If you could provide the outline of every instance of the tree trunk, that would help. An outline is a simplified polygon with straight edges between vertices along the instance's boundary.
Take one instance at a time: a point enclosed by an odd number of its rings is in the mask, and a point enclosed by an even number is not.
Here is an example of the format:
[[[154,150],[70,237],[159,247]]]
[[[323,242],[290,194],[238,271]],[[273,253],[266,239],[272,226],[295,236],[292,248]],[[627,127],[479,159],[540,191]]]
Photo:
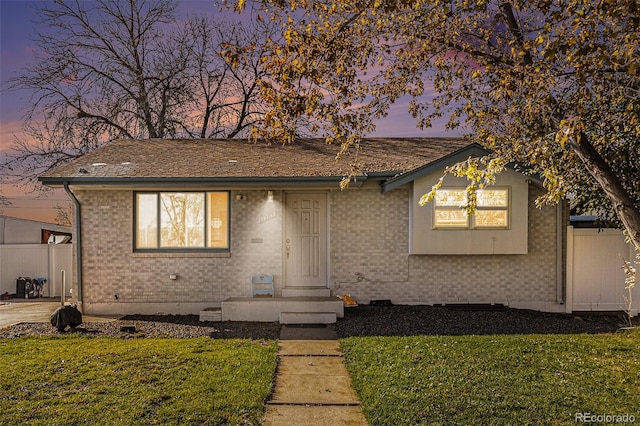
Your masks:
[[[581,132],[569,138],[569,143],[573,150],[591,175],[598,183],[612,203],[617,216],[625,227],[636,250],[640,252],[640,211],[631,198],[611,168],[593,146],[585,133]]]

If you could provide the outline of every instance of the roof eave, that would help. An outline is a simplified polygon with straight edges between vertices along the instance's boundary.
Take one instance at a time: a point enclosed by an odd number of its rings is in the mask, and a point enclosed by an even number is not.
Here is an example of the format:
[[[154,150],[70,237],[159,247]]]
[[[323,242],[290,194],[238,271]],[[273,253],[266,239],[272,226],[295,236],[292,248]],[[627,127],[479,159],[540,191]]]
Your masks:
[[[419,178],[450,165],[464,161],[470,158],[482,157],[491,154],[491,151],[484,148],[480,145],[475,143],[458,150],[431,163],[425,165],[403,174],[395,175],[389,179],[381,183],[381,192],[384,193],[411,182]],[[507,163],[506,168],[522,175],[527,175],[530,181],[541,188],[544,188],[541,176],[537,174],[533,174],[527,173],[527,168],[515,163]]]
[[[441,169],[448,165],[454,164],[465,160],[471,157],[481,157],[492,153],[478,144],[474,143],[455,151],[432,162],[424,165],[406,173],[395,176],[381,184],[381,189],[382,193],[390,191],[433,172]]]
[[[296,185],[319,186],[338,183],[344,178],[340,176],[265,177],[141,177],[48,177],[44,176],[37,179],[44,185],[52,187],[61,187],[65,184],[73,186],[130,186],[134,187],[179,185],[190,186],[210,186],[245,187],[259,185],[268,185],[287,186]],[[368,176],[357,176],[357,181],[365,181]]]

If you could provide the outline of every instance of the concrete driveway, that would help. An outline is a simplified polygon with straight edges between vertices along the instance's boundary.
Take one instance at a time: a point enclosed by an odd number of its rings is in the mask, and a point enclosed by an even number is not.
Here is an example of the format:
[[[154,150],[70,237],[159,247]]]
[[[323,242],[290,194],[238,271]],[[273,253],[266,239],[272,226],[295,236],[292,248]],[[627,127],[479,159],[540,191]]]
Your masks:
[[[9,300],[0,302],[0,328],[8,327],[17,324],[27,322],[49,322],[51,314],[61,305],[60,300],[54,301],[44,301],[42,299],[35,301],[15,301]],[[83,322],[104,321],[110,321],[117,318],[112,317],[103,317],[83,316]]]

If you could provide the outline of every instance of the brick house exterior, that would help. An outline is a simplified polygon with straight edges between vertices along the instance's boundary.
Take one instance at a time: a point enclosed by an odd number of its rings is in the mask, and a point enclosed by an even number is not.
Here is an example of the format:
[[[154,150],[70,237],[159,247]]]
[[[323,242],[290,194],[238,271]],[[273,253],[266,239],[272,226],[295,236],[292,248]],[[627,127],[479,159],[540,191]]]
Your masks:
[[[534,187],[529,194],[529,252],[525,255],[413,255],[408,253],[409,217],[411,191],[407,189],[396,189],[392,193],[380,194],[373,190],[354,193],[336,193],[332,236],[331,283],[337,294],[349,293],[362,300],[390,299],[397,304],[457,304],[468,303],[475,304],[500,303],[514,307],[550,311],[563,311],[557,299],[558,278],[557,271],[557,213],[555,207],[535,208],[535,199],[542,191]],[[369,236],[374,232],[352,233],[353,228],[372,229],[376,226],[378,214],[390,218],[385,223],[387,230],[377,238]],[[340,219],[359,206],[368,205],[384,206],[380,211],[368,210],[356,219],[341,221]]]
[[[39,178],[46,186],[64,186],[79,207],[81,231],[76,259],[81,258],[74,279],[74,295],[79,295],[84,313],[105,314],[195,313],[234,297],[251,297],[250,277],[260,274],[274,275],[275,297],[286,297],[305,288],[331,297],[348,293],[361,303],[384,299],[398,304],[495,303],[544,311],[563,311],[563,241],[564,217],[563,206],[536,208],[534,201],[542,192],[539,182],[511,171],[503,188],[510,188],[508,215],[525,217],[523,226],[515,216],[504,229],[436,230],[447,242],[439,253],[432,254],[418,222],[424,222],[422,210],[433,206],[417,207],[416,195],[450,164],[483,153],[479,147],[458,139],[374,139],[364,141],[357,159],[363,166],[360,174],[347,190],[341,191],[337,183],[348,173],[350,159],[334,162],[337,148],[314,139],[284,146],[258,145],[240,141],[115,141]],[[228,239],[225,248],[180,249],[148,249],[140,245],[141,193],[161,196],[165,193],[222,193],[228,200]],[[301,251],[313,255],[315,260],[301,262],[318,280],[308,285],[294,278],[301,268],[288,264]],[[289,229],[293,219],[320,229],[320,235],[296,246],[297,231]],[[480,243],[456,252],[456,245],[468,240],[467,235],[493,240],[493,252],[487,252]],[[318,204],[318,210],[304,210],[307,203]],[[524,227],[515,238],[512,228]],[[511,240],[525,238],[514,246]]]

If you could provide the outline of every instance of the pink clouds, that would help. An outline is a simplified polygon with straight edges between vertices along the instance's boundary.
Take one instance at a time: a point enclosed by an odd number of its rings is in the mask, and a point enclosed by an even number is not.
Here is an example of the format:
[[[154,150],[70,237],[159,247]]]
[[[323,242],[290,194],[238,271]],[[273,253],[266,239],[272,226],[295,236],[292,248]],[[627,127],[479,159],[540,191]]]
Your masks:
[[[22,115],[29,100],[29,92],[6,92],[7,80],[14,77],[39,54],[47,54],[38,49],[30,40],[34,30],[33,9],[40,2],[34,1],[0,1],[0,52],[1,56],[0,73],[2,88],[0,95],[0,161],[4,160],[8,151],[16,137],[23,139],[27,137],[22,131]],[[391,109],[387,117],[376,123],[378,129],[373,136],[444,136],[444,123],[433,123],[438,127],[421,132],[416,126],[416,122],[407,111],[409,98],[401,98]],[[26,193],[24,189],[8,185],[2,181],[2,194],[11,198],[14,206],[4,211],[11,216],[51,220],[56,216],[52,208],[55,204],[42,201],[32,201],[35,197]],[[211,0],[181,1],[177,13],[179,17],[198,15],[214,15],[220,13]],[[64,195],[55,198],[65,199]],[[246,16],[251,15],[247,11]]]

